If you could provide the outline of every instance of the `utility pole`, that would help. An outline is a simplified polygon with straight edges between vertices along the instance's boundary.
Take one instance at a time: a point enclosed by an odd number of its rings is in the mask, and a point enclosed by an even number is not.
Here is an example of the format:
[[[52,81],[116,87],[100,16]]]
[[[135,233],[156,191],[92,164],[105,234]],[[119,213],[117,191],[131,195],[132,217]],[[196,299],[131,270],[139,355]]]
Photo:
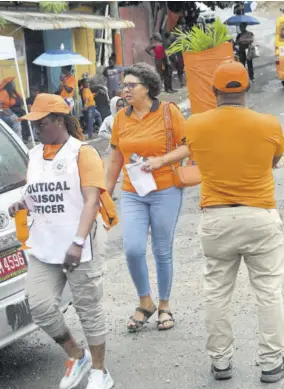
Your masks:
[[[152,10],[151,1],[143,1],[142,3],[144,7],[148,12],[149,22],[149,27],[150,37],[152,37],[154,30],[154,21],[153,14]]]
[[[116,58],[116,64],[122,66],[123,64],[123,59],[122,44],[120,30],[115,30],[114,39],[114,43]],[[119,18],[119,12],[118,5],[118,1],[113,0],[111,1],[110,2],[110,13],[111,17],[115,18]]]

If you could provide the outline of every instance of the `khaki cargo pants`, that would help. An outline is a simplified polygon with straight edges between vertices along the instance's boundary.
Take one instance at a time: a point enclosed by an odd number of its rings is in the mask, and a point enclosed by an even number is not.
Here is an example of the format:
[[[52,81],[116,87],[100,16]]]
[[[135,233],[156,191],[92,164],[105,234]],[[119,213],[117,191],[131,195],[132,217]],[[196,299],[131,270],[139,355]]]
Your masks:
[[[258,306],[259,336],[259,358],[262,371],[269,371],[281,365],[284,346],[284,312],[282,290],[284,267],[284,244],[283,225],[277,210],[273,209],[268,210],[251,207],[241,206],[230,208],[208,208],[203,210],[200,227],[200,235],[205,264],[204,274],[205,280],[204,292],[205,296],[206,324],[208,334],[207,349],[214,365],[220,369],[226,369],[233,356],[233,335],[230,320],[230,303],[242,257],[247,267],[251,284],[255,290]]]
[[[60,309],[60,304],[64,288],[67,282],[73,297],[73,304],[80,319],[88,344],[92,346],[103,344],[107,333],[105,315],[102,305],[103,289],[103,281],[102,277],[104,256],[107,236],[107,232],[103,225],[102,220],[99,216],[92,232],[94,237],[93,242],[93,250],[94,256],[92,261],[83,263],[71,273],[63,273],[61,265],[46,264],[33,257],[29,259],[26,290],[32,315],[34,322],[52,338],[56,338],[66,334],[67,328],[63,315]]]

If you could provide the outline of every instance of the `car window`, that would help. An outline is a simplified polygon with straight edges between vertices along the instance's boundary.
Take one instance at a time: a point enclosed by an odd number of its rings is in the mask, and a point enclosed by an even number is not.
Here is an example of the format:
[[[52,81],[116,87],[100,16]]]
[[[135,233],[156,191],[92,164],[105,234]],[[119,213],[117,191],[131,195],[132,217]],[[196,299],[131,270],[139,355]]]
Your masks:
[[[0,194],[8,191],[14,189],[23,185],[26,178],[26,175],[28,159],[26,155],[14,139],[4,128],[0,122]]]

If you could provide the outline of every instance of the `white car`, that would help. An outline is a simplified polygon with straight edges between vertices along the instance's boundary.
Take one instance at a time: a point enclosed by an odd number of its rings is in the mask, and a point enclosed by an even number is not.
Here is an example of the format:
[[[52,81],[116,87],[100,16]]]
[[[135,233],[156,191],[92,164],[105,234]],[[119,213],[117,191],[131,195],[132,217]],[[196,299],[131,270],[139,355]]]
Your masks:
[[[22,190],[25,184],[27,166],[28,162],[28,149],[17,135],[0,118],[0,349],[33,331],[38,328],[32,321],[28,303],[25,293],[25,282],[27,270],[27,264],[29,260],[27,252],[19,250],[20,244],[16,238],[15,224],[13,219],[9,217],[8,208],[11,204],[21,199],[22,195]],[[70,302],[70,290],[66,288],[62,300],[62,311],[66,311]]]

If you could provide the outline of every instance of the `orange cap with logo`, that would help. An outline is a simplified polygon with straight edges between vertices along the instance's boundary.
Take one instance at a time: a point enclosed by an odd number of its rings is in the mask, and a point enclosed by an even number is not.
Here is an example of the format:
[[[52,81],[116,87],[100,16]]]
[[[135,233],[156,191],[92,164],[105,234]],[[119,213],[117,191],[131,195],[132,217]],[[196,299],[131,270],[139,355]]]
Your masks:
[[[216,70],[213,77],[213,86],[218,90],[225,93],[238,93],[246,91],[250,84],[248,74],[245,68],[241,63],[231,60],[230,61],[226,61],[220,64]]]
[[[28,114],[20,118],[20,120],[36,121],[41,119],[52,113],[70,114],[70,110],[67,104],[61,96],[52,94],[46,94],[42,93],[37,95],[35,99],[34,103],[31,108],[31,112]]]

